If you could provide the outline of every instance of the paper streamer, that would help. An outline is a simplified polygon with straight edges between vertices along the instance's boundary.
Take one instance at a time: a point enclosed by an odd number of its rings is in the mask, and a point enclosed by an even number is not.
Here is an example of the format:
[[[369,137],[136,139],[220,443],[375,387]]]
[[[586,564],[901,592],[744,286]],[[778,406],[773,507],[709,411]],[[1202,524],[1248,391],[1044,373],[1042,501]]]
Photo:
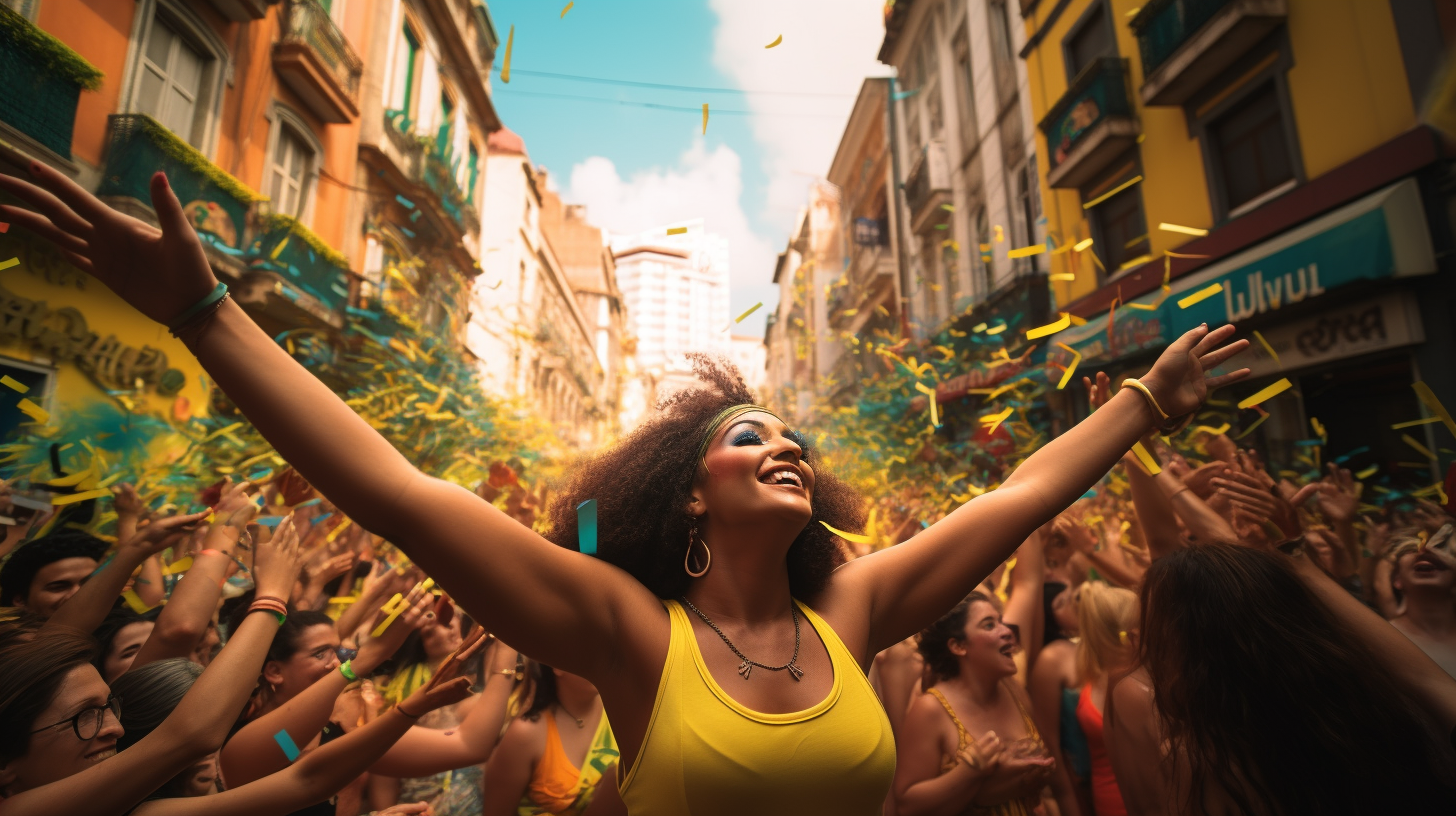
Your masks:
[[[402,594],[396,593],[381,609],[387,613],[387,617],[371,631],[371,638],[379,638],[389,627],[407,608]]]
[[[735,319],[734,323],[741,323],[743,320],[763,306],[762,302],[758,302]]]
[[[1007,257],[1012,259],[1029,257],[1045,253],[1046,249],[1045,244],[1033,245],[1025,247],[1008,250]]]
[[[1215,283],[1179,300],[1178,305],[1180,309],[1185,309],[1197,303],[1223,292],[1223,284],[1221,283]]]
[[[51,504],[54,506],[61,506],[99,498],[112,498],[113,495],[110,489],[98,489],[71,494],[57,495],[51,496]]]
[[[703,103],[702,108],[702,134],[705,135],[709,117],[709,103]]]
[[[9,376],[0,377],[0,384],[10,388],[20,393],[27,393],[30,388]]]
[[[765,49],[773,48],[781,44],[783,40],[782,35],[779,35],[773,42],[765,46],[764,45]]]
[[[20,399],[17,408],[38,423],[44,424],[49,421],[49,413],[44,409],[35,403],[28,399]]]
[[[846,540],[856,543],[867,544],[873,542],[873,537],[869,535],[851,533],[844,531],[838,529],[821,520],[820,523],[833,534]]]
[[[1420,453],[1429,460],[1437,460],[1438,456],[1408,434],[1402,434],[1401,437],[1403,442],[1413,449]]]
[[[595,499],[588,499],[579,504],[576,509],[578,517],[578,534],[579,552],[589,555],[597,555],[598,526],[597,519],[597,504]]]
[[[572,2],[568,2],[565,6],[560,13],[560,18],[564,18],[569,11],[574,7],[574,0]]]
[[[1050,324],[1027,330],[1026,337],[1028,340],[1041,338],[1061,331],[1069,327],[1071,323],[1069,313],[1062,312],[1060,319]]]
[[[1058,390],[1063,390],[1070,382],[1076,369],[1082,358],[1082,355],[1074,349],[1066,344],[1058,343],[1057,346],[1073,354],[1073,359],[1064,372],[1057,386]]]
[[[1258,330],[1254,330],[1252,334],[1274,361],[1276,365],[1282,368],[1282,364],[1277,353],[1264,337]]]
[[[674,228],[669,228],[666,234],[669,235],[686,234],[688,230],[687,227],[676,227]]]
[[[1159,224],[1159,229],[1165,231],[1180,233],[1200,237],[1208,235],[1209,231],[1207,229],[1195,228],[1164,222]]]
[[[1420,401],[1433,413],[1440,418],[1443,423],[1452,434],[1456,436],[1456,424],[1451,415],[1435,395],[1428,385],[1422,381],[1413,382],[1413,387]]]
[[[508,84],[510,80],[510,69],[513,46],[514,26],[511,24],[508,34],[508,40],[506,46],[501,73],[501,82]]]
[[[285,730],[281,730],[273,736],[275,741],[281,748],[285,756],[290,763],[296,761],[301,752],[289,733]]]
[[[8,269],[19,264],[19,260],[18,257],[13,257],[6,260],[0,261],[0,270]]]
[[[1133,444],[1132,450],[1136,457],[1149,474],[1155,476],[1161,473],[1162,469],[1155,459],[1146,449],[1140,441]]]
[[[1258,405],[1279,394],[1291,388],[1292,384],[1288,378],[1281,378],[1280,380],[1244,399],[1237,403],[1237,407],[1242,410]]]

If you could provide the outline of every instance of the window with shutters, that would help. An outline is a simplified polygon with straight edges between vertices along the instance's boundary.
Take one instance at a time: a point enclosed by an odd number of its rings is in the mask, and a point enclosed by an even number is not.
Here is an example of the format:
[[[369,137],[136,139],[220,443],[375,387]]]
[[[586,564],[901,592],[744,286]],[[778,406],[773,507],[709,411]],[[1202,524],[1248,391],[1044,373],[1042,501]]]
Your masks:
[[[279,129],[272,158],[268,191],[276,212],[302,219],[312,191],[314,173],[315,153],[290,125],[282,125]]]

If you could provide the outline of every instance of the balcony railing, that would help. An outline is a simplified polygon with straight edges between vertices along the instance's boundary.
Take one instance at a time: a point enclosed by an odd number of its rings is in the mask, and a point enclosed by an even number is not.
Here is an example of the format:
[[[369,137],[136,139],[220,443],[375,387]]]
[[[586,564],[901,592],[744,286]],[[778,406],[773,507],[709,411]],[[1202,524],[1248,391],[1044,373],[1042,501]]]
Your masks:
[[[1129,24],[1138,38],[1144,83],[1139,91],[1145,105],[1181,105],[1241,57],[1286,19],[1288,0],[1153,0],[1143,7]]]
[[[939,204],[949,202],[951,193],[951,180],[943,143],[936,139],[926,145],[922,154],[912,169],[905,185],[906,200],[911,212],[912,229],[919,231]]]
[[[427,187],[437,195],[445,212],[463,229],[469,229],[465,214],[468,209],[463,191],[459,187],[455,174],[455,169],[449,159],[434,143],[426,145],[423,165],[422,180]]]
[[[1144,76],[1153,73],[1185,42],[1232,0],[1154,0],[1144,6],[1134,23],[1134,29],[1138,40]]]
[[[241,247],[250,206],[263,198],[206,159],[203,155],[150,117],[139,114],[109,116],[110,134],[103,175],[97,195],[131,198],[150,208],[150,179],[157,170],[164,171],[189,220],[201,236],[215,246],[226,247],[225,254],[236,254]]]
[[[346,258],[293,218],[274,214],[265,219],[245,256],[251,269],[273,271],[290,287],[314,298],[329,311],[340,312],[348,305],[349,294],[348,281],[349,264]],[[292,295],[284,295],[291,300],[297,300]]]
[[[1134,140],[1138,129],[1129,100],[1125,60],[1117,58],[1100,58],[1084,68],[1061,98],[1052,107],[1039,125],[1047,140],[1049,185],[1055,187],[1076,187]]]
[[[18,14],[0,4],[0,74],[9,90],[0,94],[0,120],[64,159],[69,160],[75,116],[81,89],[98,89],[103,74],[72,50]]]
[[[274,50],[274,67],[282,78],[310,107],[320,118],[332,123],[346,123],[358,116],[357,100],[363,65],[327,12],[316,0],[289,0],[285,30]]]

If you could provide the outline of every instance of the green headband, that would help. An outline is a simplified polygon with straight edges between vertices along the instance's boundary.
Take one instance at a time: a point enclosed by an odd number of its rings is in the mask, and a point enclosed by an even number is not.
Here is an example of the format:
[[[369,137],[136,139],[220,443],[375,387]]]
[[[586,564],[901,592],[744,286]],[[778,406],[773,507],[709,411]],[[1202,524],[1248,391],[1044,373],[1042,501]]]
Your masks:
[[[726,408],[719,412],[709,424],[698,449],[696,461],[700,462],[704,459],[708,445],[718,429],[729,420],[744,413],[755,411],[763,412],[783,421],[770,410],[762,406],[751,404],[738,404]]]

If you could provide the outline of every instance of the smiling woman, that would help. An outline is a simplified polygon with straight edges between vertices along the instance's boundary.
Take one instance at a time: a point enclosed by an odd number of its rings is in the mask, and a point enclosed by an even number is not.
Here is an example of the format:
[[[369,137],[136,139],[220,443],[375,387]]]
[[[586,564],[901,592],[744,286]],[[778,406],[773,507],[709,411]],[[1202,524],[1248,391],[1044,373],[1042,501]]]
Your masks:
[[[794,596],[812,602],[844,557],[834,537],[819,521],[844,530],[859,530],[865,519],[862,499],[847,485],[824,472],[815,477],[813,452],[796,432],[789,431],[779,419],[761,411],[724,414],[735,407],[751,405],[753,397],[739,374],[724,362],[702,355],[691,355],[695,374],[704,387],[678,392],[623,442],[577,467],[570,482],[553,504],[547,538],[561,547],[574,550],[578,539],[576,506],[588,499],[596,499],[599,510],[598,553],[602,560],[624,569],[661,599],[681,597],[692,580],[682,566],[689,549],[690,533],[697,529],[695,542],[710,534],[704,527],[713,523],[690,511],[699,462],[715,475],[740,477],[731,483],[737,489],[750,488],[741,498],[754,506],[752,515],[800,503],[813,514],[788,549],[789,584]],[[801,462],[770,462],[761,475],[767,480],[800,479],[799,489],[780,487],[775,491],[752,492],[759,476],[754,460],[772,443],[797,447],[803,455]],[[694,562],[703,563],[702,543],[691,548]],[[745,451],[747,458],[740,469],[733,451]]]

